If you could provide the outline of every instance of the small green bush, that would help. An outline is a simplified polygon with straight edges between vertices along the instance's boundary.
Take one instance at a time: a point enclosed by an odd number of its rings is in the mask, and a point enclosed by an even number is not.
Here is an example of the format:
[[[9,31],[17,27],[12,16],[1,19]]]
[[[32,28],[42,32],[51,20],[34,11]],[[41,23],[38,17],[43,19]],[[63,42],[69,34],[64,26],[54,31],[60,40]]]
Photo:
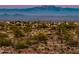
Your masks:
[[[5,38],[0,38],[0,46],[11,46],[11,41]]]
[[[26,32],[31,32],[33,30],[29,27],[25,27],[22,29]]]
[[[23,37],[26,35],[19,29],[15,31],[14,34],[16,38]]]
[[[45,45],[47,40],[48,40],[47,36],[43,33],[39,33],[39,34],[33,36],[30,41],[31,44],[41,43],[45,43]]]
[[[15,46],[16,49],[21,49],[28,48],[28,46],[26,40],[20,40],[22,41],[18,41]]]
[[[39,24],[37,27],[37,29],[39,29],[43,28],[44,29],[49,27],[45,24]]]
[[[11,45],[11,41],[7,39],[8,37],[8,35],[4,33],[0,33],[0,46],[10,46]]]

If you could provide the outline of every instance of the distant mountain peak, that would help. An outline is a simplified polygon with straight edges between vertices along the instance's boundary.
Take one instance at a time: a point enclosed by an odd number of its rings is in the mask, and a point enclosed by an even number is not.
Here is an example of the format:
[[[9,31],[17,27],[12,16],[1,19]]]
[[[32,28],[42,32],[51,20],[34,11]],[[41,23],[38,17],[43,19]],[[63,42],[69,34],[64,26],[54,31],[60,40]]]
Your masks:
[[[47,8],[49,7],[52,8],[60,8],[54,5],[43,5],[39,7]]]
[[[58,7],[53,5],[41,5],[43,6],[34,7],[37,8],[41,8],[45,9],[52,8],[60,8],[62,7]]]

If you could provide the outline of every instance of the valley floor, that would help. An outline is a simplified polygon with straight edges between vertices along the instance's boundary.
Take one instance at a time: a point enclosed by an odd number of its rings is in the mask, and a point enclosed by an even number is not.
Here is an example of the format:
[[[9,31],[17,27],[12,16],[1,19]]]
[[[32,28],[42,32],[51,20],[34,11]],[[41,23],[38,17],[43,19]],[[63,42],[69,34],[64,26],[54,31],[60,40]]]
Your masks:
[[[28,22],[22,21],[7,21],[3,22],[5,21],[2,22],[1,20],[0,25],[0,53],[2,54],[4,53],[15,54],[19,53],[18,54],[22,53],[23,54],[78,54],[79,52],[79,23],[77,22],[49,22],[33,21],[35,22],[27,21]]]

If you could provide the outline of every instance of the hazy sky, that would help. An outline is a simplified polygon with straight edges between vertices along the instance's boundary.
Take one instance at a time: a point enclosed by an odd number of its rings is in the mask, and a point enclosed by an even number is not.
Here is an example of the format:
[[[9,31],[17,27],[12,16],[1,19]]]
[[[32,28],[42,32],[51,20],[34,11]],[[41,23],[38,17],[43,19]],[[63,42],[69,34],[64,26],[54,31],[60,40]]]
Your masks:
[[[29,8],[39,6],[39,5],[0,5],[0,8]],[[62,7],[73,8],[79,8],[79,5],[57,5],[58,7]],[[42,5],[40,5],[40,6],[41,6]]]

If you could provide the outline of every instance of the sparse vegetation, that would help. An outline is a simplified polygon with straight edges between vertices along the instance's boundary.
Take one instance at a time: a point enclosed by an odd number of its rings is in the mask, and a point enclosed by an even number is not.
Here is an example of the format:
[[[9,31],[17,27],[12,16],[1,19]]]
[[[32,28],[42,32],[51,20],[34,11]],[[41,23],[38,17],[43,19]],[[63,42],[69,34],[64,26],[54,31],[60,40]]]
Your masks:
[[[11,41],[8,39],[8,35],[3,33],[0,33],[0,47],[3,46],[10,46],[11,45]]]
[[[17,51],[23,50],[21,51],[26,51],[30,50],[36,52],[34,53],[77,53],[77,52],[79,48],[79,23],[77,22],[56,22],[58,23],[51,22],[53,23],[47,22],[38,22],[40,21],[36,22],[27,22],[16,21],[8,23],[6,22],[0,22],[0,48],[3,47],[10,47],[15,48],[13,49],[17,52],[15,53],[19,53]],[[28,53],[30,52],[26,52],[24,53]],[[70,51],[71,49],[71,52]]]

